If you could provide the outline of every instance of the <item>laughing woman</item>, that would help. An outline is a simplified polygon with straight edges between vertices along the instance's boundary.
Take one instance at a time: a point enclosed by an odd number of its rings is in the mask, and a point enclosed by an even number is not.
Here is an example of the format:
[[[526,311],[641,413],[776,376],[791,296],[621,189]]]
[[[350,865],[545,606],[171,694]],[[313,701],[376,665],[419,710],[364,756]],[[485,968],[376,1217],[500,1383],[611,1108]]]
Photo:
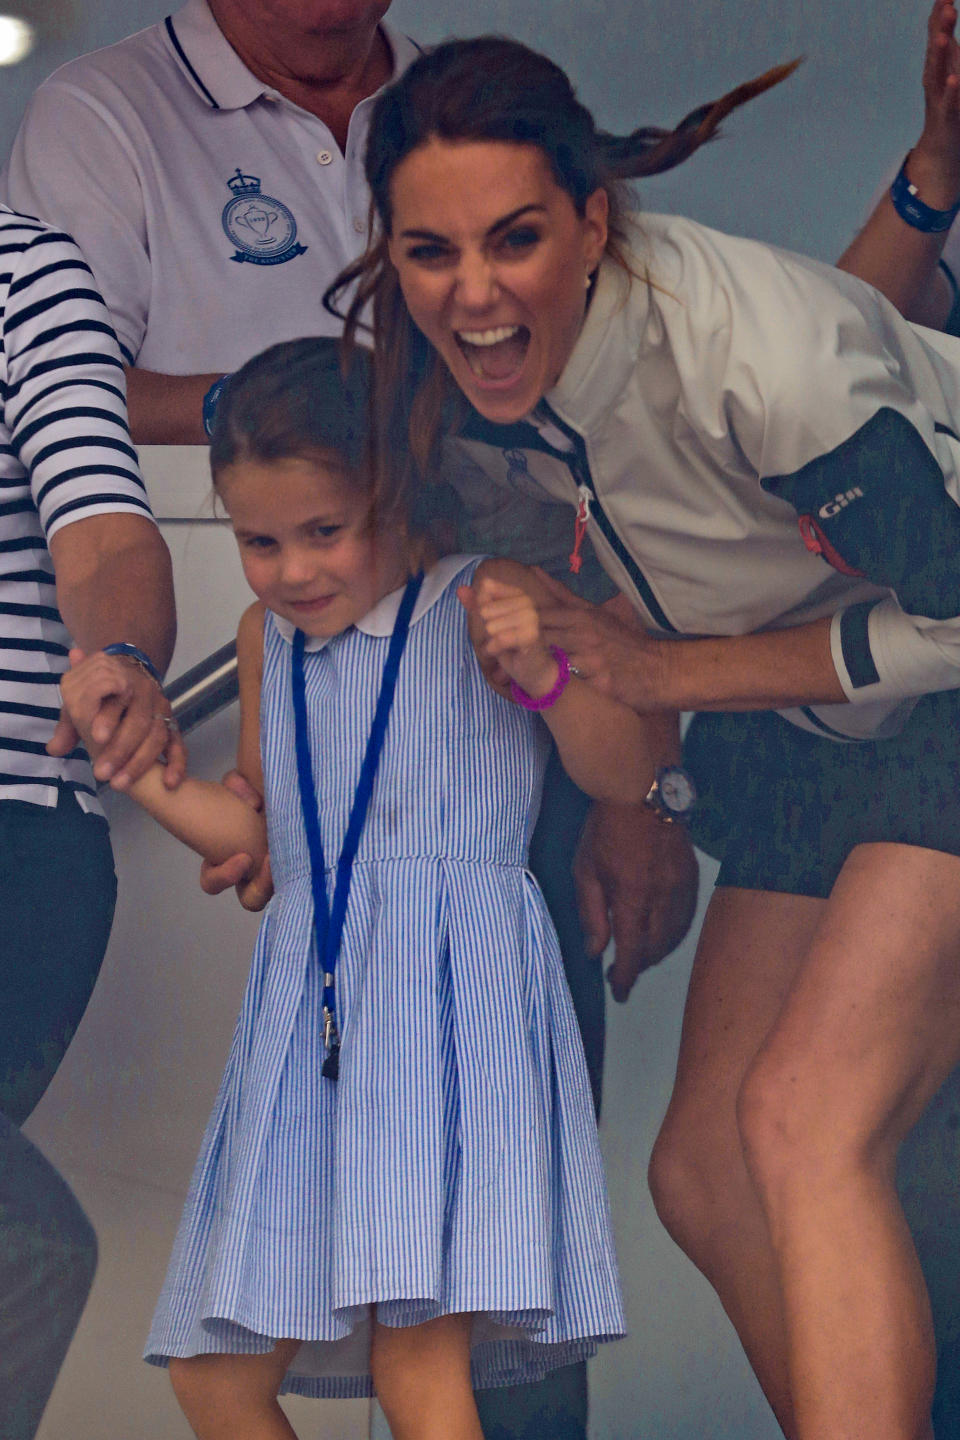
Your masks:
[[[499,485],[570,505],[571,566],[586,534],[624,597],[619,617],[557,592],[545,621],[581,675],[644,712],[697,709],[687,759],[701,793],[693,834],[723,859],[690,984],[675,1093],[652,1160],[652,1188],[664,1223],[718,1291],[784,1430],[793,1440],[925,1440],[935,1368],[929,1305],[892,1182],[898,1145],[960,1055],[960,773],[954,688],[960,685],[959,352],[936,352],[871,289],[821,265],[679,219],[648,216],[628,224],[619,182],[683,160],[733,107],[781,76],[778,72],[696,112],[671,134],[643,129],[623,139],[600,133],[553,63],[506,39],[448,43],[419,60],[377,104],[367,161],[381,235],[354,273],[353,329],[372,299],[379,382],[382,481],[409,480],[395,457],[411,453],[424,473],[445,430],[448,471],[458,457]],[[651,777],[650,802],[670,821],[690,806],[684,772]]]

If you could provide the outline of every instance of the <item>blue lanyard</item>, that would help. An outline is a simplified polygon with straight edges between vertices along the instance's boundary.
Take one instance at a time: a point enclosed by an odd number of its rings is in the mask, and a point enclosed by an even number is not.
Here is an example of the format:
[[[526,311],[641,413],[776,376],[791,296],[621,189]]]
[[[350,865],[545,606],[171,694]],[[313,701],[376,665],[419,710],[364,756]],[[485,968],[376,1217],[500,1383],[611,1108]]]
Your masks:
[[[313,922],[318,962],[322,961],[324,974],[322,1006],[326,1055],[321,1073],[330,1080],[338,1079],[340,1041],[336,1018],[335,991],[335,967],[340,947],[352,876],[352,867],[361,837],[392,706],[401,657],[405,647],[412,613],[424,579],[422,572],[409,580],[402,596],[390,642],[381,685],[337,870],[332,907],[328,901],[325,875],[326,865],[319,824],[319,811],[311,764],[306,708],[304,660],[305,636],[299,629],[295,632],[292,649],[292,697],[294,713],[296,758],[301,812],[308,843],[314,906]]]

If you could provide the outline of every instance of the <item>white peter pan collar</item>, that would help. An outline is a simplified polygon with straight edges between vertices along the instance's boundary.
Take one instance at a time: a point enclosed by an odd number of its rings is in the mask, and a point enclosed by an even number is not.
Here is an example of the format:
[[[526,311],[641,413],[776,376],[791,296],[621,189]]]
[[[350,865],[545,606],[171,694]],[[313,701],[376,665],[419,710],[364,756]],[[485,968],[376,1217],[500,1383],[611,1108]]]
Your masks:
[[[471,563],[482,558],[478,555],[451,555],[443,558],[427,572],[413,611],[410,624],[415,625],[433,607],[455,578]],[[405,587],[400,587],[384,597],[352,627],[366,634],[377,637],[389,637],[392,633]],[[297,627],[289,620],[270,611],[274,623],[282,638],[291,644]],[[307,637],[304,648],[306,652],[319,651],[345,631],[329,636]]]

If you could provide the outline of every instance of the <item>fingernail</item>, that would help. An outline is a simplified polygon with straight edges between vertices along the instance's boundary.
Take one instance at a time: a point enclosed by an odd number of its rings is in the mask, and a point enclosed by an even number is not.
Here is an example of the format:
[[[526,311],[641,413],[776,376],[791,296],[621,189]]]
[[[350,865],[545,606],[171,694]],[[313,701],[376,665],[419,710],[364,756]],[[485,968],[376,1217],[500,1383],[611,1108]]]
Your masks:
[[[108,761],[97,765],[95,773],[97,778],[105,781],[110,780],[114,772],[113,767]]]

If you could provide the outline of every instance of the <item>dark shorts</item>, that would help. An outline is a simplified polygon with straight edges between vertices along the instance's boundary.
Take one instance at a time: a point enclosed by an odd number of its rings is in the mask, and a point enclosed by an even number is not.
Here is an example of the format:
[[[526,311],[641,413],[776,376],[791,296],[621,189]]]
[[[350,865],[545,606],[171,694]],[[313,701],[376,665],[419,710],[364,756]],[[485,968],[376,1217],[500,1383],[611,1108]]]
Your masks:
[[[799,729],[773,712],[696,715],[685,740],[685,761],[697,782],[699,801],[690,825],[693,842],[721,863],[718,885],[827,897],[848,854],[857,844],[883,841],[919,846],[960,855],[960,691],[922,697],[900,735],[883,741],[839,743]]]

